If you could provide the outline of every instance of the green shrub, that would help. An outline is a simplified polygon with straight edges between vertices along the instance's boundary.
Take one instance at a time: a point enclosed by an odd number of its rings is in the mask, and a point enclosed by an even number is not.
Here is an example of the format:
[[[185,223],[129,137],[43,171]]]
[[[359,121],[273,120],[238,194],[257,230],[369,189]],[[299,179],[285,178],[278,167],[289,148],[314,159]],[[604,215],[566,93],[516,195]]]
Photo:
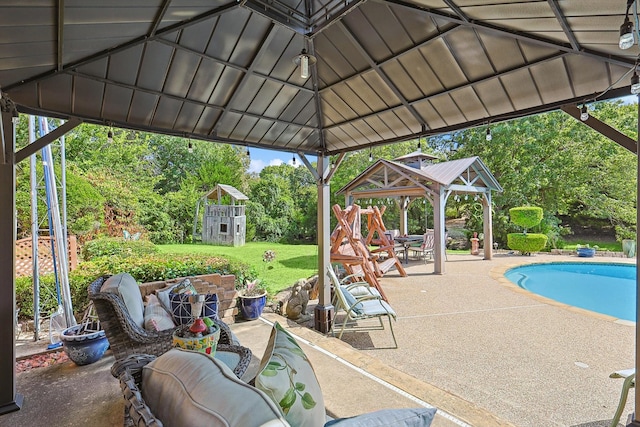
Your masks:
[[[511,233],[507,235],[507,244],[509,248],[518,251],[523,255],[529,255],[534,252],[538,252],[544,248],[547,242],[548,237],[543,234]]]
[[[140,283],[190,276],[215,273],[235,275],[236,287],[244,283],[246,279],[251,280],[256,278],[255,271],[252,271],[249,265],[242,262],[208,255],[155,254],[144,257],[135,257],[128,255],[122,256],[116,256],[102,257],[80,263],[78,267],[69,274],[72,302],[78,321],[89,303],[87,291],[89,284],[102,275],[111,275],[123,272],[129,273]],[[20,316],[24,318],[33,318],[33,282],[31,277],[16,278],[16,304],[20,311]],[[53,274],[40,276],[40,311],[44,316],[56,312],[58,305]]]
[[[99,238],[85,243],[82,250],[83,260],[89,261],[99,257],[112,256],[129,257],[127,256],[140,257],[156,253],[159,251],[152,242],[141,240],[126,240],[123,238]]]
[[[539,207],[522,206],[509,209],[510,218],[513,223],[525,229],[525,231],[530,228],[534,227],[540,223],[543,217],[543,209]]]

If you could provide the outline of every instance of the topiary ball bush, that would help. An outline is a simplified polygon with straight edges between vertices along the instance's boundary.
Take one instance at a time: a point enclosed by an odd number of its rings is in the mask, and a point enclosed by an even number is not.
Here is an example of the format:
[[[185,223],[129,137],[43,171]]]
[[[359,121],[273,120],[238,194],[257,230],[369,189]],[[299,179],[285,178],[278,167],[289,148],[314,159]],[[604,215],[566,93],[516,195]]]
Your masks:
[[[509,209],[509,213],[511,221],[515,224],[519,226],[524,228],[525,230],[534,227],[540,223],[543,218],[543,209],[539,207],[523,206]]]
[[[518,251],[523,255],[529,255],[534,252],[537,252],[543,249],[546,245],[548,238],[546,235],[542,234],[511,233],[507,235],[507,246],[511,249]]]

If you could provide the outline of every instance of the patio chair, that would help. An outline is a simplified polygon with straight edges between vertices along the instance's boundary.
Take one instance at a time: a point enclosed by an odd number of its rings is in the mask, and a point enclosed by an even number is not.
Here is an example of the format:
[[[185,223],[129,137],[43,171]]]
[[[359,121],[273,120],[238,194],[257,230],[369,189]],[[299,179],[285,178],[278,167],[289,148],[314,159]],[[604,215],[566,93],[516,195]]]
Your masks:
[[[334,305],[336,313],[342,310],[346,313],[339,327],[338,339],[342,339],[343,334],[345,330],[356,331],[366,331],[385,330],[385,326],[383,320],[384,316],[388,319],[390,331],[395,345],[391,348],[398,348],[392,322],[396,320],[396,314],[392,307],[378,295],[376,289],[371,287],[365,282],[358,281],[349,285],[342,285],[330,265],[327,270],[329,278],[334,288]],[[332,333],[335,337],[335,329],[339,322],[335,318],[331,328]],[[373,324],[368,324],[372,320],[378,320]]]
[[[610,427],[617,427],[621,416],[627,401],[628,394],[630,389],[635,387],[635,368],[630,369],[621,370],[613,372],[610,376],[610,378],[624,378],[624,380],[619,402],[615,415],[611,422]]]
[[[411,247],[408,250],[412,252],[426,263],[428,258],[430,259],[433,258],[433,255],[435,247],[435,238],[433,230],[429,230],[424,234],[424,238],[422,243],[419,247],[415,248]]]

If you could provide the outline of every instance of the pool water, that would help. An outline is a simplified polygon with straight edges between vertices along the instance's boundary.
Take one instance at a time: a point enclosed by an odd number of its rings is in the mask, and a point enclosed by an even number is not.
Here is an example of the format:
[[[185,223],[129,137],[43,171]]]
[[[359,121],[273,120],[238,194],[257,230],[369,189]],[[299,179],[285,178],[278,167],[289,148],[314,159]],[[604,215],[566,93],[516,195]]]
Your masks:
[[[508,270],[505,275],[510,281],[526,290],[563,303],[630,321],[636,321],[636,266],[625,264],[585,263],[548,263],[519,267]]]

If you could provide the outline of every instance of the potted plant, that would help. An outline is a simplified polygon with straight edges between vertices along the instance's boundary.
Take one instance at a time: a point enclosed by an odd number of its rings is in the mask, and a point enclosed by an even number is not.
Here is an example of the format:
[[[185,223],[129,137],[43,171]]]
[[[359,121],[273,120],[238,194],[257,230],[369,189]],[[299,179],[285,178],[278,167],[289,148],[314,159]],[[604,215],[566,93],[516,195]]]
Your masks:
[[[96,362],[102,357],[109,346],[104,330],[100,329],[99,322],[87,322],[72,326],[63,330],[61,334],[61,339],[64,351],[75,364],[80,366],[90,364]]]
[[[265,306],[267,293],[265,289],[259,286],[259,278],[252,281],[247,281],[244,288],[238,291],[240,313],[245,320],[254,320],[260,317]]]

